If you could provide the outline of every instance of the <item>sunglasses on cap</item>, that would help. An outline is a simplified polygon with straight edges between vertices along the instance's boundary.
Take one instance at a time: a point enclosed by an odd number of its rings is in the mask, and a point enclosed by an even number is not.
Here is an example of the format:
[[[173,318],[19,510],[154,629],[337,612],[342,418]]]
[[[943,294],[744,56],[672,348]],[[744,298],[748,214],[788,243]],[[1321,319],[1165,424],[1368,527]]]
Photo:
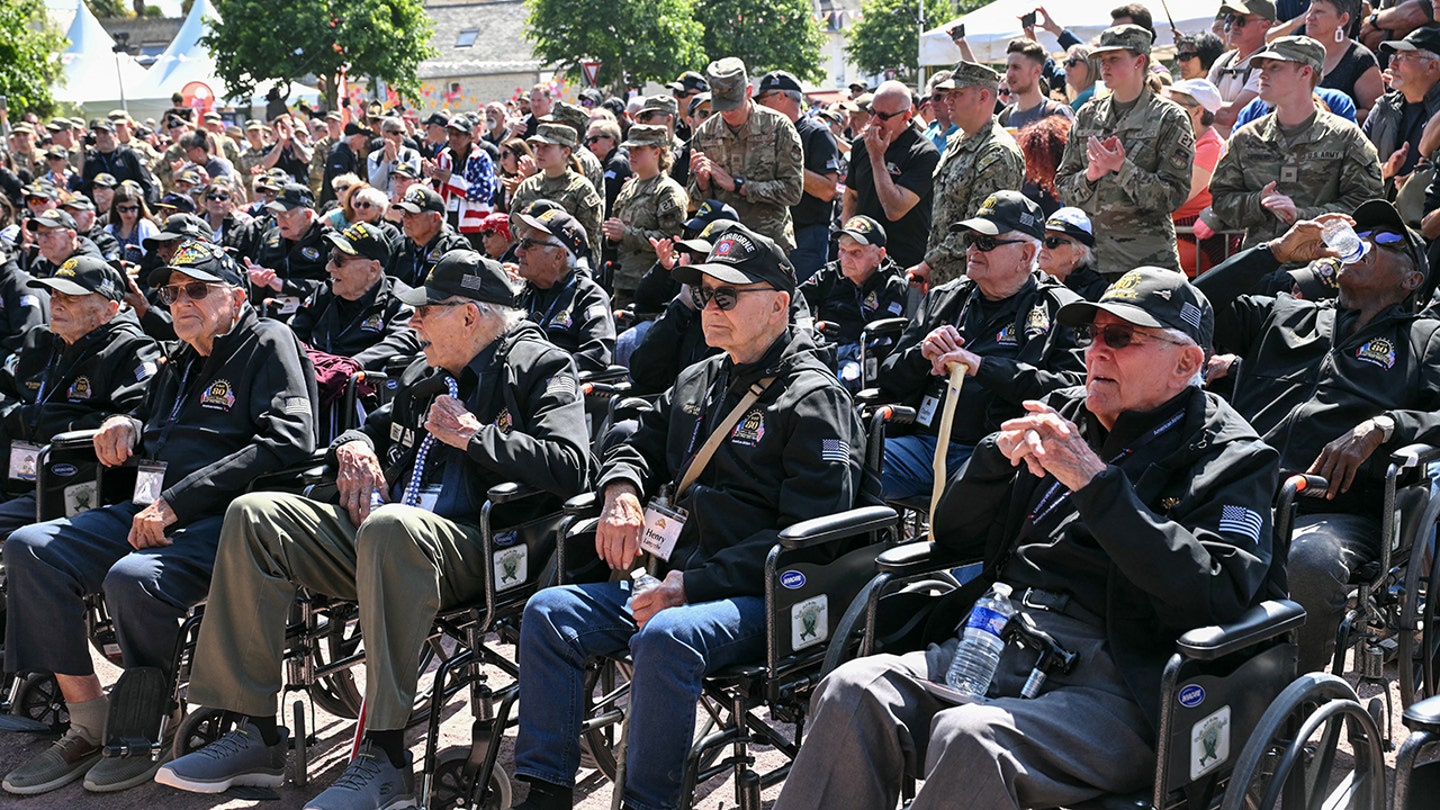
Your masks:
[[[756,292],[775,292],[774,288],[766,287],[739,289],[731,286],[724,286],[709,288],[697,285],[690,288],[690,293],[692,301],[698,310],[704,310],[713,298],[717,307],[722,311],[731,311],[738,303],[738,296],[743,293]]]
[[[1076,327],[1077,345],[1087,347],[1097,340],[1114,350],[1121,350],[1133,344],[1141,345],[1151,340],[1177,345],[1187,345],[1157,335],[1138,332],[1135,326],[1129,324],[1115,323],[1101,325],[1092,323]],[[1144,339],[1137,341],[1137,336]]]
[[[1368,230],[1357,233],[1358,237],[1369,241],[1376,246],[1397,252],[1404,252],[1408,246],[1406,237],[1402,234],[1391,231],[1377,230]]]
[[[527,250],[537,247],[563,248],[564,245],[554,242],[528,237],[520,239],[517,243],[517,248]]]
[[[1045,247],[1052,250],[1056,249],[1060,247],[1074,245],[1074,242],[1063,237],[1053,236],[1046,236],[1043,241]]]
[[[183,284],[176,284],[163,286],[158,289],[158,294],[161,301],[168,306],[172,305],[184,297],[196,301],[202,300],[208,297],[211,287],[222,286],[214,283],[201,281],[194,281]]]
[[[973,232],[966,235],[965,242],[968,247],[972,247],[981,252],[988,253],[1003,245],[1022,243],[1025,240],[1015,239],[999,239],[993,236]]]

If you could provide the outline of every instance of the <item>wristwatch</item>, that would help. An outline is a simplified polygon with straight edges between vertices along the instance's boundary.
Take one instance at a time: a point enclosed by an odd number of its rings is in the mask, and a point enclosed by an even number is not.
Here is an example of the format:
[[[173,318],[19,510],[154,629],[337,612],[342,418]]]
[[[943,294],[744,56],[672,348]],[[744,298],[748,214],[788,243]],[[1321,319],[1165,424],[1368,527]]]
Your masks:
[[[1367,22],[1372,29],[1379,30],[1378,22],[1379,12],[1375,12],[1369,17]]]
[[[1395,420],[1387,414],[1381,414],[1371,418],[1371,422],[1382,431],[1382,444],[1389,443],[1393,435],[1396,425]]]
[[[745,178],[738,176],[734,176],[735,193],[738,195],[744,196]]]

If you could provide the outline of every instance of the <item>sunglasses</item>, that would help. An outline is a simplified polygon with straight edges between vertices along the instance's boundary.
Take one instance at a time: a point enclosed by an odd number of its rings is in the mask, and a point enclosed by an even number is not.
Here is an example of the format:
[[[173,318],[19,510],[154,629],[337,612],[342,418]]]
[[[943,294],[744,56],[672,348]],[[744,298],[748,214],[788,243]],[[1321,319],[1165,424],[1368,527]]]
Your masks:
[[[1250,22],[1249,18],[1243,15],[1229,14],[1224,15],[1224,25],[1226,29],[1235,28],[1245,28]]]
[[[1177,52],[1177,60],[1182,61],[1187,61],[1191,59],[1195,59],[1199,57],[1198,52]]]
[[[384,130],[383,134],[387,135],[391,135],[402,136],[405,134],[403,130]]]
[[[422,319],[427,319],[438,315],[440,310],[448,309],[467,305],[471,301],[451,301],[447,302],[441,302],[417,306],[415,309],[416,316]]]
[[[134,213],[139,211],[141,208],[137,205],[123,205],[119,206],[116,206],[116,210],[121,213]]]
[[[1087,347],[1097,340],[1114,350],[1121,350],[1133,344],[1143,345],[1147,341],[1152,340],[1177,345],[1185,344],[1156,335],[1138,332],[1134,326],[1127,324],[1112,324],[1100,325],[1091,323],[1076,327],[1077,343],[1080,347]],[[1137,342],[1137,336],[1145,339]]]
[[[1021,243],[1025,240],[1015,239],[1003,240],[989,235],[974,233],[969,233],[965,240],[967,247],[973,247],[980,252],[988,253],[1003,245],[1016,244]]]
[[[1087,63],[1087,59],[1077,58],[1071,58],[1064,61],[1064,67],[1075,67]]]
[[[692,286],[690,292],[692,301],[698,310],[704,310],[713,299],[720,311],[731,311],[738,303],[738,296],[743,293],[756,292],[771,292],[776,291],[771,287],[766,287],[739,289],[728,286],[709,288],[701,286]]]
[[[218,286],[209,282],[193,281],[184,284],[172,285],[167,285],[158,289],[160,300],[168,306],[174,304],[181,299],[182,295],[190,300],[197,301],[207,298],[211,287]]]
[[[230,194],[220,193],[211,193],[206,196],[207,201],[228,201],[230,198]]]
[[[876,118],[883,122],[888,121],[911,111],[908,108],[889,113],[884,113],[872,110],[872,115]]]
[[[517,244],[517,248],[527,250],[537,247],[563,248],[564,246],[558,243],[526,237],[519,240]]]
[[[1405,252],[1407,238],[1401,234],[1389,231],[1368,230],[1356,234],[1359,238],[1368,240],[1377,246],[1397,252]]]
[[[702,109],[693,114],[692,118],[693,117],[699,120],[705,120],[713,114],[710,110],[706,110]]]
[[[356,209],[370,209],[375,207],[374,203],[367,201],[352,202],[352,207]]]
[[[596,135],[590,136],[585,139],[585,143],[588,145],[593,144],[603,139],[611,139],[610,135]]]
[[[1063,246],[1070,246],[1076,243],[1062,237],[1046,236],[1043,242],[1046,248],[1053,250]]]

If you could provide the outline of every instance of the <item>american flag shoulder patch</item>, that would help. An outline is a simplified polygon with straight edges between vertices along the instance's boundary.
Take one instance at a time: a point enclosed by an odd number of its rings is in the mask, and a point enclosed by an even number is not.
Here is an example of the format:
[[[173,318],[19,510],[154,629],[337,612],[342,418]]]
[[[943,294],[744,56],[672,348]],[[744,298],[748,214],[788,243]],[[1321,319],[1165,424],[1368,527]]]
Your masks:
[[[546,387],[546,394],[554,394],[558,396],[573,397],[578,396],[578,384],[575,378],[565,375],[557,375],[548,381]]]
[[[1243,535],[1249,538],[1253,542],[1258,542],[1263,525],[1263,520],[1260,514],[1246,507],[1235,505],[1224,505],[1219,525],[1219,531]]]
[[[823,439],[822,444],[822,461],[841,463],[850,463],[850,449],[848,443],[839,439]]]
[[[305,397],[286,397],[282,409],[284,413],[292,415],[303,415],[307,416],[311,414],[311,405],[309,399]]]

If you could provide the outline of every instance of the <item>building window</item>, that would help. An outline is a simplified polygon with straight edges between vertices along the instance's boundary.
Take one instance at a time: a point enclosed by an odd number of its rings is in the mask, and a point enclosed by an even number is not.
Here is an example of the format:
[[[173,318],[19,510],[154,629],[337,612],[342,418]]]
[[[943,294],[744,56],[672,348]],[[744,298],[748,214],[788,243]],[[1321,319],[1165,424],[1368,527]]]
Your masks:
[[[468,48],[473,46],[478,36],[478,29],[473,28],[471,29],[462,29],[458,34],[455,47],[460,48]]]

